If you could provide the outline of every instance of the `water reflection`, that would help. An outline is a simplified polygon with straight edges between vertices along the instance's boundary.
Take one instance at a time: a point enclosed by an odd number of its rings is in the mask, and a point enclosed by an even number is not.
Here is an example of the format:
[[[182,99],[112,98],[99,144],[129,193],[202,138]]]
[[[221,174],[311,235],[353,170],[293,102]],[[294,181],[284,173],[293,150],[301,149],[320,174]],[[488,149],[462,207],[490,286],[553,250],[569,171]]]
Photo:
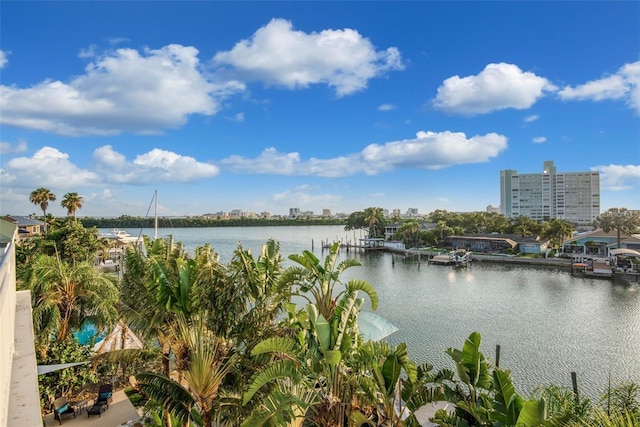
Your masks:
[[[610,375],[613,384],[626,380],[640,381],[640,285],[624,286],[606,280],[575,278],[567,272],[551,269],[476,263],[465,269],[428,265],[423,259],[421,263],[404,263],[399,255],[352,252],[340,256],[355,258],[362,262],[363,267],[346,270],[345,279],[358,278],[370,282],[378,292],[380,304],[377,313],[394,323],[400,330],[389,337],[391,343],[407,342],[411,356],[419,362],[428,361],[439,367],[453,368],[452,363],[444,351],[450,347],[459,348],[471,332],[478,331],[483,335],[483,352],[493,360],[496,344],[501,345],[501,366],[512,370],[518,390],[526,394],[540,384],[556,384],[571,387],[571,371],[577,372],[581,393],[595,398],[606,388]],[[257,255],[266,239],[273,237],[281,243],[283,255],[309,250],[313,239],[315,254],[322,259],[321,240],[353,239],[352,233],[347,234],[338,227],[258,227],[172,230],[176,240],[181,242],[189,249],[210,242],[225,262],[229,260],[239,241]],[[126,230],[137,235],[139,230]]]

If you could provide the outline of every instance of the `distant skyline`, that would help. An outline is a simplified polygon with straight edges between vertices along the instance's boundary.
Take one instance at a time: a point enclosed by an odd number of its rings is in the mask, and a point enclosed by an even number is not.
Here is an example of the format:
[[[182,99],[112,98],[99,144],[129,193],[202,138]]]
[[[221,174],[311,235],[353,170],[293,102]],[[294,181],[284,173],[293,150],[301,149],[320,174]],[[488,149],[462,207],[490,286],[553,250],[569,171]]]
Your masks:
[[[640,210],[640,2],[366,2],[175,1],[67,2],[3,1],[0,28],[0,215],[42,214],[29,200],[30,191],[46,186],[59,198],[49,205],[48,213],[62,217],[67,211],[59,205],[66,192],[78,192],[85,200],[77,216],[145,216],[155,190],[159,191],[159,216],[198,215],[236,209],[287,216],[290,208],[317,212],[348,213],[375,206],[390,210],[416,208],[423,215],[437,209],[460,212],[481,211],[500,204],[500,170],[514,169],[521,173],[540,173],[544,161],[553,160],[559,172],[600,171],[601,212],[615,206]]]

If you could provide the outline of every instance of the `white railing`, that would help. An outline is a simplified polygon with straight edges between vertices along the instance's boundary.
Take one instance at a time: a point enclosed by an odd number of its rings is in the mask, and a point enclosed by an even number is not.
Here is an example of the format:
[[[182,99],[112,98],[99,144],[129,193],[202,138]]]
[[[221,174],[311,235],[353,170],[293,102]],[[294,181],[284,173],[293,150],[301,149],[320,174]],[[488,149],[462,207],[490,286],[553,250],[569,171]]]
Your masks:
[[[10,241],[0,247],[0,337],[3,337],[0,341],[0,426],[6,426],[8,422],[8,416],[12,367],[15,348],[14,332],[15,326],[16,292],[15,251],[16,228],[13,224],[0,220],[0,235],[10,237]]]

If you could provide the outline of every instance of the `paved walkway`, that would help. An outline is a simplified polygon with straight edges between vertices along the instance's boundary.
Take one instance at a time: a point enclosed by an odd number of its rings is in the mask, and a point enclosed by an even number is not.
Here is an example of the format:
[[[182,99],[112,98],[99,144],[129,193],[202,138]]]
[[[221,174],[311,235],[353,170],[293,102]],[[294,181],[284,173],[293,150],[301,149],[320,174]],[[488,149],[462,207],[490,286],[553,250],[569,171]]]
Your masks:
[[[135,408],[123,391],[118,391],[113,393],[113,400],[108,409],[102,413],[100,417],[94,415],[88,417],[86,409],[76,415],[76,419],[72,416],[63,418],[62,425],[73,427],[116,427],[133,420],[137,420],[139,416]],[[49,414],[45,416],[45,427],[56,426],[61,425],[58,421],[54,419],[53,414]]]

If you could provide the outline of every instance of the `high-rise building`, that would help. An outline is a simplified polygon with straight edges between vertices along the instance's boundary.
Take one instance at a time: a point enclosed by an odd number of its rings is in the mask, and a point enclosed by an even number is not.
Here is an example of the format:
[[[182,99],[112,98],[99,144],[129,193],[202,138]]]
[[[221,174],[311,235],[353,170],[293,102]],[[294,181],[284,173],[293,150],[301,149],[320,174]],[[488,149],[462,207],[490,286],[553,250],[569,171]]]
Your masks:
[[[501,213],[510,218],[525,216],[538,221],[543,221],[554,218],[565,220],[575,225],[589,225],[600,215],[600,192],[599,173],[590,171],[586,172],[578,172],[558,173],[552,161],[545,161],[543,165],[543,173],[533,174],[520,174],[515,170],[500,170],[500,205]]]
[[[289,211],[289,217],[291,218],[295,218],[299,216],[300,216],[301,212],[300,208],[290,208]]]
[[[413,217],[418,215],[418,209],[416,208],[408,208],[406,214],[407,217]]]

